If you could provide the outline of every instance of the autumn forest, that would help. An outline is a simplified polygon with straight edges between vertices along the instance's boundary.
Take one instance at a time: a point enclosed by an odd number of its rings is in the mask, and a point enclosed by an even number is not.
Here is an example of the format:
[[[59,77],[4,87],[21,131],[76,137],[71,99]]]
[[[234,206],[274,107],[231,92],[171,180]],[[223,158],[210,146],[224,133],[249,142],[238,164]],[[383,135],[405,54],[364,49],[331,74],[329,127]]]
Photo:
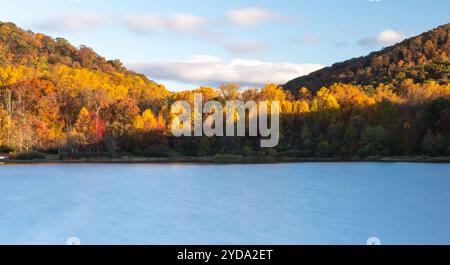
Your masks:
[[[9,153],[10,157],[20,159],[43,158],[50,155],[63,159],[137,157],[199,157],[225,155],[260,157],[327,158],[351,159],[378,158],[396,156],[450,156],[450,60],[450,23],[373,54],[334,65],[283,85],[267,84],[259,88],[241,88],[238,84],[230,83],[214,87],[203,86],[191,91],[174,92],[140,74],[127,70],[118,59],[109,61],[98,55],[90,48],[83,46],[76,48],[65,40],[23,30],[10,23],[0,23],[0,153]],[[177,100],[185,100],[192,103],[194,93],[202,93],[204,100],[217,100],[223,102],[229,100],[280,101],[280,142],[276,148],[259,148],[259,137],[172,137],[170,127],[173,117],[170,112],[170,105]]]

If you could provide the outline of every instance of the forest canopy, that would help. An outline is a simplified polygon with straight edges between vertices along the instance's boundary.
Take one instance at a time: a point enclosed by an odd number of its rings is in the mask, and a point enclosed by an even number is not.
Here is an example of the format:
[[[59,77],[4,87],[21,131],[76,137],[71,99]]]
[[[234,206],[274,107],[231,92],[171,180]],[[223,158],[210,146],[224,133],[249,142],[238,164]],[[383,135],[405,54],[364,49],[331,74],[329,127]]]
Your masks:
[[[356,58],[335,64],[329,67],[324,68],[305,76],[299,77],[286,83],[283,87],[291,92],[296,93],[297,88],[305,86],[315,92],[323,86],[328,86],[334,83],[346,83],[360,85],[371,85],[375,86],[379,83],[384,83],[386,84],[410,78],[419,83],[429,80],[434,80],[442,84],[449,83],[450,23],[441,26],[417,36],[405,40],[393,46],[387,47],[380,51],[373,52],[367,56]]]
[[[11,23],[0,23],[0,152],[11,152],[11,156],[34,152],[58,155],[63,158],[141,156],[152,157],[206,156],[229,154],[244,156],[361,158],[372,157],[425,155],[430,156],[450,156],[450,85],[448,81],[450,66],[447,55],[449,51],[449,24],[406,41],[407,45],[387,48],[364,59],[355,59],[340,66],[346,69],[342,73],[320,74],[322,78],[312,80],[318,73],[302,79],[313,85],[283,87],[277,84],[267,84],[260,88],[241,88],[236,84],[224,84],[217,88],[202,86],[192,91],[168,92],[164,86],[126,69],[118,60],[108,61],[86,46],[76,48],[60,37],[56,39],[40,34],[22,30]],[[275,148],[259,148],[259,137],[173,137],[169,131],[174,117],[170,112],[170,105],[177,100],[186,100],[192,104],[194,93],[202,93],[203,99],[224,102],[228,100],[280,101],[280,144]],[[372,68],[362,67],[370,63]]]

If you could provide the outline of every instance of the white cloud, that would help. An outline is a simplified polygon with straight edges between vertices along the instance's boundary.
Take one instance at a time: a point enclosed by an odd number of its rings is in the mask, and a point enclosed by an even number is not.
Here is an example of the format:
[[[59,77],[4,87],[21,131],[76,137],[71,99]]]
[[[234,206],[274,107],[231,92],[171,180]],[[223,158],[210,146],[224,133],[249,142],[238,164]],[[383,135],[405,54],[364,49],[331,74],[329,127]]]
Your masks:
[[[101,24],[105,23],[109,20],[107,17],[94,13],[74,13],[68,14],[58,16],[50,17],[41,22],[37,24],[38,28],[45,30],[55,31],[66,30],[74,31],[86,29],[101,25]]]
[[[391,45],[399,42],[406,38],[406,35],[400,32],[390,29],[386,29],[378,33],[376,37],[363,39],[359,41],[359,45],[364,46],[389,45]]]
[[[379,33],[377,37],[377,40],[382,43],[395,43],[401,41],[404,37],[405,36],[401,33],[391,29],[386,29]]]
[[[126,26],[131,29],[137,31],[167,30],[178,32],[190,32],[198,30],[202,26],[207,22],[207,19],[189,14],[176,13],[171,16],[167,18],[161,16],[149,15],[140,15],[126,16],[121,18],[121,22]]]
[[[142,32],[158,30],[167,30],[177,32],[192,32],[197,30],[207,22],[207,19],[189,14],[175,13],[168,17],[153,15],[137,15],[115,16],[109,16],[92,13],[78,14],[68,14],[46,18],[41,22],[36,24],[40,29],[54,31],[62,31],[66,30],[75,31],[89,29],[109,23],[113,23],[122,25],[136,32]]]
[[[282,16],[274,12],[258,7],[248,7],[250,8],[239,9],[233,10],[227,13],[227,17],[230,22],[239,26],[252,26],[260,24],[265,22],[269,20],[275,20],[283,18]]]
[[[169,24],[172,29],[176,31],[190,31],[198,29],[198,28],[203,25],[208,21],[204,18],[188,14],[184,14],[178,13],[173,15],[173,17],[169,20]]]
[[[167,25],[165,20],[158,16],[148,15],[135,15],[131,16],[122,17],[120,21],[129,28],[136,31],[144,31],[161,29],[166,27]]]
[[[123,25],[136,32],[140,32],[156,30],[168,30],[178,32],[201,32],[200,28],[207,25],[210,30],[213,25],[217,25],[229,23],[239,26],[254,26],[272,20],[285,20],[289,18],[277,13],[260,7],[250,7],[246,8],[233,10],[226,13],[226,17],[213,20],[191,14],[181,13],[174,13],[170,15],[137,14],[117,15],[110,15],[90,13],[72,13],[43,18],[43,20],[35,24],[45,30],[81,30],[88,29],[108,23],[113,23]],[[82,0],[66,0],[69,2],[79,2]]]
[[[126,64],[129,68],[145,74],[152,78],[163,80],[169,80],[202,85],[216,85],[229,82],[235,82],[245,86],[256,85],[260,85],[268,83],[284,83],[292,79],[322,68],[324,66],[317,64],[307,64],[277,63],[254,60],[236,59],[226,63],[222,58],[208,55],[199,55],[187,60],[183,60],[151,63],[132,63]]]

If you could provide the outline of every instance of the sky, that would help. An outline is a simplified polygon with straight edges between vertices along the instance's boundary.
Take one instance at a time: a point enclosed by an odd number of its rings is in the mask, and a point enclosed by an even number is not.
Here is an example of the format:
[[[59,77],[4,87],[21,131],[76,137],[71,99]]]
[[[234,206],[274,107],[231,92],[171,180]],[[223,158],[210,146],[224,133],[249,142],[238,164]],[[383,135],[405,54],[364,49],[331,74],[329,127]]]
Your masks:
[[[42,0],[0,0],[0,21],[11,22],[25,29],[67,39],[75,46],[86,45],[108,59],[120,59],[128,68],[145,74],[151,79],[163,84],[171,91],[193,89],[201,85],[217,86],[222,83],[233,82],[246,86],[260,86],[266,83],[284,83],[294,78],[337,62],[364,55],[439,26],[450,22],[450,1],[402,0],[277,0],[229,0],[225,1],[199,0]]]

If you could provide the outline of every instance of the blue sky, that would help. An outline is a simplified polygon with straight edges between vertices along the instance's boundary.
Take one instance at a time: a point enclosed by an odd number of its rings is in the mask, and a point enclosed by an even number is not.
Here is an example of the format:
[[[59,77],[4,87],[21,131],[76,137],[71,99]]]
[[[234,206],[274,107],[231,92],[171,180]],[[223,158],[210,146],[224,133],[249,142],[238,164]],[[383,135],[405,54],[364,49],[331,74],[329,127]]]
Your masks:
[[[165,0],[161,1],[78,0],[0,0],[0,20],[13,22],[21,27],[56,37],[64,37],[75,45],[87,45],[109,59],[118,58],[131,68],[146,74],[151,78],[166,85],[169,90],[191,89],[199,85],[217,85],[224,82],[237,82],[245,86],[257,86],[269,82],[281,83],[324,66],[368,53],[449,22],[450,1],[400,0],[342,0],[304,1],[296,0],[274,1],[270,0],[248,1]]]

